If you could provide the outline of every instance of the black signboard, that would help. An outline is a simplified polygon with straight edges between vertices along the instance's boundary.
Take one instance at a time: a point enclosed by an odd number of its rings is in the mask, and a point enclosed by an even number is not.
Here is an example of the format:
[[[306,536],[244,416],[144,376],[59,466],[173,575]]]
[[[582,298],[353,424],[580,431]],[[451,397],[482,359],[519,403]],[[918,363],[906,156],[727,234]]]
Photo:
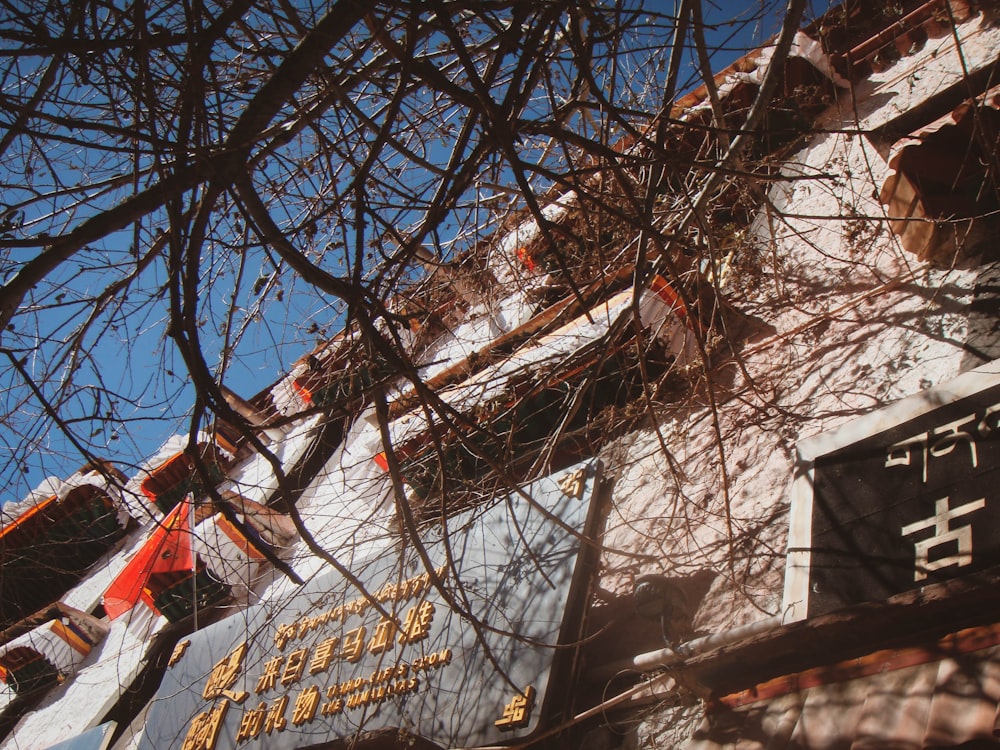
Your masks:
[[[798,480],[789,552],[799,554],[799,565],[791,564],[791,575],[799,575],[798,588],[786,586],[786,605],[809,617],[857,603],[882,600],[905,591],[977,571],[1000,563],[1000,383],[996,377],[977,373],[953,387],[927,392],[894,405],[890,414],[872,415],[807,445],[818,449]],[[865,435],[870,425],[887,428]]]
[[[595,522],[591,499],[599,483],[598,465],[591,462],[534,483],[492,505],[448,522],[418,550],[411,545],[384,549],[350,568],[362,586],[358,587],[330,568],[284,600],[265,602],[199,631],[178,646],[150,711],[140,746],[144,749],[304,748],[370,731],[390,729],[420,736],[447,748],[496,744],[527,736],[561,710],[561,691],[547,690],[554,681],[568,679],[572,649],[559,647],[579,638],[580,612],[566,616],[568,603],[581,599],[587,580],[577,558]]]

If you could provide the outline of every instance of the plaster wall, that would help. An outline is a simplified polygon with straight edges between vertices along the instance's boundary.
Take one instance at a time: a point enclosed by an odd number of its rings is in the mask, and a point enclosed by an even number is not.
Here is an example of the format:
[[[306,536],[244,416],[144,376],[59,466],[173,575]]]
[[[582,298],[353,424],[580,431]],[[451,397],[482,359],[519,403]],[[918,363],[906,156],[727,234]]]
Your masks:
[[[963,65],[971,71],[995,60],[1000,32],[975,16],[843,93],[784,162],[784,180],[769,187],[768,202],[751,226],[752,247],[744,247],[722,287],[731,305],[754,322],[737,352],[721,353],[685,400],[658,405],[658,427],[640,430],[606,447],[603,457],[616,478],[595,608],[627,614],[634,578],[645,573],[660,573],[683,584],[689,597],[688,636],[717,632],[780,613],[788,524],[789,498],[797,440],[828,430],[882,406],[935,385],[1000,356],[1000,340],[995,334],[996,247],[991,239],[959,254],[950,266],[930,266],[904,251],[889,230],[884,209],[875,199],[886,174],[890,142],[871,132],[961,80]],[[697,705],[675,695],[665,697],[634,737],[640,747],[667,747],[689,735]],[[595,647],[611,659],[663,644],[647,631],[648,643],[601,642]]]

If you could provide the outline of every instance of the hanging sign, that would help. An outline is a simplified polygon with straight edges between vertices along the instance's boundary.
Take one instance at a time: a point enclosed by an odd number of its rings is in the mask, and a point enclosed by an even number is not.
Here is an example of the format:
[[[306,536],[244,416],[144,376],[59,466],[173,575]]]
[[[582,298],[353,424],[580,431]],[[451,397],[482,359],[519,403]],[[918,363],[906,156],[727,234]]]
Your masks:
[[[549,690],[555,681],[570,680],[571,644],[578,639],[586,576],[581,551],[595,552],[584,540],[592,537],[596,503],[590,502],[599,484],[599,465],[594,461],[535,482],[484,510],[472,511],[425,535],[423,550],[389,548],[350,569],[360,587],[330,568],[282,601],[267,601],[194,633],[177,645],[150,712],[140,747],[209,750],[217,748],[301,748],[384,729],[400,730],[448,747],[494,744],[529,735],[560,710],[563,691]]]
[[[1000,564],[1000,410],[1000,361],[959,376],[944,386],[922,392],[799,445],[799,464],[793,488],[784,609],[787,621],[810,617],[857,603],[882,600],[895,594]]]

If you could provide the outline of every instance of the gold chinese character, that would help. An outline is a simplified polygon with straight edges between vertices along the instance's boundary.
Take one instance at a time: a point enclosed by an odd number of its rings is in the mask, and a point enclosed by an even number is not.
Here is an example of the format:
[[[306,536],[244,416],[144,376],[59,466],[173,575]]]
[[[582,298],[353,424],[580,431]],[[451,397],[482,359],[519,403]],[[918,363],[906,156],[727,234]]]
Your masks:
[[[192,721],[187,735],[182,745],[182,750],[214,750],[224,719],[229,707],[229,701],[223,700],[210,710],[197,715]]]
[[[316,685],[311,685],[300,693],[296,700],[293,712],[292,723],[296,726],[300,726],[305,723],[312,721],[315,717],[320,701],[320,688]]]
[[[212,669],[203,691],[203,697],[207,700],[212,700],[221,697],[227,697],[237,703],[242,703],[248,695],[245,691],[237,693],[231,690],[241,672],[243,659],[247,649],[247,643],[245,641],[229,654],[221,659]]]
[[[428,635],[435,609],[432,603],[425,601],[411,608],[407,613],[399,638],[401,644],[410,644],[425,639]]]
[[[295,637],[297,632],[297,626],[294,624],[283,624],[279,625],[275,634],[274,639],[275,644],[279,651],[283,651],[289,640]]]
[[[363,625],[352,630],[345,634],[341,654],[346,661],[351,662],[357,662],[361,657],[364,650],[366,629]]]
[[[269,735],[274,731],[283,731],[287,723],[284,715],[288,702],[288,695],[285,694],[275,701],[266,716],[264,727],[264,731]]]
[[[184,653],[191,644],[190,640],[186,639],[178,642],[173,651],[170,652],[170,657],[167,661],[167,666],[170,667],[179,662],[184,655]]]
[[[291,652],[288,655],[281,676],[280,681],[283,686],[287,687],[299,681],[303,673],[307,660],[309,649],[304,647]]]
[[[283,661],[283,657],[279,656],[273,658],[265,663],[264,671],[259,678],[254,691],[258,694],[275,688],[277,683]]]
[[[368,645],[368,651],[372,654],[379,654],[384,652],[391,648],[396,629],[396,625],[392,620],[383,617],[376,627],[373,635]]]
[[[530,715],[533,709],[535,696],[535,689],[529,685],[523,694],[516,694],[504,708],[503,714],[500,720],[495,721],[495,726],[502,731],[507,731],[527,726],[530,721]]]
[[[264,725],[267,706],[266,702],[261,702],[257,708],[246,710],[241,719],[236,738],[236,742],[239,743],[258,737],[263,729]]]
[[[335,654],[340,641],[339,637],[332,637],[324,640],[315,647],[312,659],[309,665],[309,674],[313,675],[327,670]]]
[[[578,499],[582,498],[587,475],[587,468],[581,468],[573,472],[566,474],[559,482],[560,490],[568,497]]]
[[[188,638],[179,642],[175,646],[168,661],[168,666],[171,667],[178,663],[183,656],[191,642]]]

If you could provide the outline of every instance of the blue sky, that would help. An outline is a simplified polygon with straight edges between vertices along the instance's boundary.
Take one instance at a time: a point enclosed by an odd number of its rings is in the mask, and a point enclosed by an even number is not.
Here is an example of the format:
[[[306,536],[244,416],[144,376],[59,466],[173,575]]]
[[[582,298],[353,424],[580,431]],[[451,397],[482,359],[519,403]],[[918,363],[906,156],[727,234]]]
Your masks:
[[[59,392],[74,394],[58,405],[58,410],[93,452],[113,461],[128,473],[171,434],[188,431],[188,414],[193,396],[184,365],[164,331],[168,310],[163,259],[156,259],[135,284],[113,301],[100,326],[84,335],[81,351],[85,354],[74,368],[51,363],[67,350],[64,342],[93,311],[93,296],[108,283],[109,273],[132,267],[153,242],[155,227],[112,234],[38,286],[4,342],[21,367],[35,378],[47,399]],[[239,352],[225,373],[226,386],[248,397],[272,383],[298,357],[337,329],[342,309],[276,263],[273,255],[254,243],[244,227],[219,224],[227,243],[216,244],[202,261],[204,275],[212,275],[212,295],[200,300],[205,324],[199,331],[211,367],[226,346]],[[47,475],[66,476],[81,464],[80,456],[62,435],[41,420],[38,404],[28,401],[18,375],[0,357],[0,383],[7,413],[14,412],[0,446],[0,473],[4,478],[3,502],[18,500]],[[10,172],[4,179],[4,203],[10,207],[33,195],[49,164],[71,164],[73,172],[49,169],[52,181],[68,187],[82,181],[103,192],[90,206],[112,205],[133,186],[114,187],[114,164],[80,161],[81,150],[68,144],[66,154],[24,152],[20,158],[38,166],[24,177]],[[776,30],[779,6],[725,2],[705,7],[708,46],[720,48],[713,56],[713,68],[721,69]],[[0,277],[8,277],[34,250],[0,249]],[[334,273],[344,270],[343,249],[332,242],[323,263]],[[41,60],[23,59],[6,77],[9,86],[19,72],[29,79]],[[691,63],[681,72],[681,91],[699,86],[701,82]],[[302,189],[324,190],[323,175],[301,172]],[[34,215],[12,216],[28,225],[46,219],[36,206]],[[85,218],[76,212],[67,218],[69,227]],[[287,219],[294,223],[294,204]]]

